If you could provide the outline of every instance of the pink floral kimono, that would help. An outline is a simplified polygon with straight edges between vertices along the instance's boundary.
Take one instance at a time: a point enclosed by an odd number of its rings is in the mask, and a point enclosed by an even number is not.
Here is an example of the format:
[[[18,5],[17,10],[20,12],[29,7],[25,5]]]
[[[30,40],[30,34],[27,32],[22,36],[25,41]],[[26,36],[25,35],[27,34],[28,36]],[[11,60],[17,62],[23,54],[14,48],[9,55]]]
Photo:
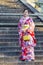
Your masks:
[[[22,17],[19,22],[18,25],[19,38],[19,43],[21,47],[21,53],[20,60],[24,60],[22,61],[26,60],[31,61],[31,60],[35,60],[34,49],[34,48],[36,45],[36,41],[34,31],[32,31],[28,28],[29,29],[26,29],[25,33],[22,29],[22,25],[26,25],[24,24],[28,25],[26,24],[30,25],[33,21],[30,17],[25,17],[27,18]],[[26,40],[26,41],[23,40],[23,36],[27,34],[30,35],[30,40]]]

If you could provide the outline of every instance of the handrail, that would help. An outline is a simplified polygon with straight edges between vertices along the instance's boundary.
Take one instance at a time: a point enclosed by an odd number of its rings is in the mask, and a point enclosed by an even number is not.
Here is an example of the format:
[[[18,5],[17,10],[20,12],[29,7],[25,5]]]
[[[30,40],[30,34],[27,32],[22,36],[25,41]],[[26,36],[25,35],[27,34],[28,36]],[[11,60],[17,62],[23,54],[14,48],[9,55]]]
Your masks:
[[[30,9],[34,14],[35,12],[39,13],[39,11],[37,10],[29,4],[26,3],[22,0],[19,1],[22,3],[29,8],[30,8]],[[37,15],[38,17],[38,19],[39,17],[42,22],[43,20],[43,18],[41,16]]]
[[[32,2],[34,3],[43,4],[43,2]]]

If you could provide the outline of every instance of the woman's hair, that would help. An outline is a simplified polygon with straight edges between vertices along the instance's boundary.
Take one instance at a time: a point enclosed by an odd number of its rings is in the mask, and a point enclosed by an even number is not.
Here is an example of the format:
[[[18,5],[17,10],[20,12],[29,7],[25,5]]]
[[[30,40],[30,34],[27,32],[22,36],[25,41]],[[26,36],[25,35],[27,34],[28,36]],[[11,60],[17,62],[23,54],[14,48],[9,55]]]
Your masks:
[[[25,10],[22,12],[29,11],[27,9],[23,9]]]

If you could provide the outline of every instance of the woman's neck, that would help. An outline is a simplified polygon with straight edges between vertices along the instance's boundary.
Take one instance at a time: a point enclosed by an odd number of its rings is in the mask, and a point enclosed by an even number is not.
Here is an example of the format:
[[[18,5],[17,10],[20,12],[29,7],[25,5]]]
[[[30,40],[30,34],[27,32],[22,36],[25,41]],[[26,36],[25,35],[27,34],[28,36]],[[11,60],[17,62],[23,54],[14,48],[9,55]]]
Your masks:
[[[25,19],[29,18],[29,16],[24,16],[24,20]]]

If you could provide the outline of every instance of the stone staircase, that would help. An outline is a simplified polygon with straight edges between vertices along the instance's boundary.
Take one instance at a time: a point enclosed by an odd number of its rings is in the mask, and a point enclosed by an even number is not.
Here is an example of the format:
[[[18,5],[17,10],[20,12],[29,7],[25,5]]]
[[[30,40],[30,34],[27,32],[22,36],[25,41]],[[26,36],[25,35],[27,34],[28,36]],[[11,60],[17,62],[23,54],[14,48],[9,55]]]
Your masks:
[[[13,0],[0,0],[0,12],[3,13],[4,12],[5,13],[9,13],[7,12],[12,13],[21,13],[25,10],[23,9],[27,9],[28,8],[23,5],[23,3],[22,5],[20,1],[16,0],[12,1]],[[28,9],[30,13],[31,13],[30,9]]]
[[[35,48],[35,56],[36,60],[33,62],[24,62],[20,61],[19,58],[21,50],[20,45],[19,47],[18,37],[19,39],[18,30],[18,26],[17,26],[19,19],[21,15],[19,16],[18,17],[16,13],[15,17],[14,14],[12,17],[9,13],[10,16],[6,15],[7,16],[3,15],[0,15],[0,65],[4,65],[2,64],[7,65],[11,65],[20,64],[24,64],[22,65],[27,64],[28,65],[28,64],[29,63],[29,65],[31,65],[31,64],[34,65],[43,65],[43,26],[40,25],[40,21],[39,20],[39,24],[38,22],[39,26],[37,24],[35,29],[35,33],[37,40],[37,46]],[[36,21],[38,20],[36,20],[35,23],[38,23]],[[16,16],[17,16],[17,17],[16,18]],[[6,17],[6,18],[5,19],[5,17]],[[10,19],[10,17],[11,17],[11,18]],[[34,17],[33,16],[33,18],[34,18]],[[13,23],[13,24],[12,25],[12,23]],[[42,24],[43,24],[43,23],[42,22]]]
[[[3,6],[3,5],[0,5],[0,65],[15,65],[16,64],[16,65],[20,65],[21,64],[21,65],[43,65],[43,23],[41,23],[41,20],[37,16],[34,15],[34,16],[31,15],[32,18],[32,17],[36,25],[36,28],[35,28],[35,34],[37,39],[37,46],[35,47],[35,58],[37,59],[34,62],[32,61],[32,62],[23,62],[19,60],[19,56],[20,56],[21,49],[19,45],[19,42],[18,39],[19,39],[19,35],[18,35],[18,26],[17,25],[18,25],[18,22],[21,16],[21,14],[20,13],[22,13],[24,9],[27,9],[27,7],[22,4],[20,2],[17,1],[17,3],[16,4],[18,4],[19,2],[20,8],[13,8],[8,6]],[[29,10],[29,13],[32,13],[30,9],[28,9]],[[4,0],[5,1],[5,0]],[[7,0],[6,1],[7,1]],[[13,3],[13,2],[12,3]],[[11,15],[12,14],[12,15]]]

